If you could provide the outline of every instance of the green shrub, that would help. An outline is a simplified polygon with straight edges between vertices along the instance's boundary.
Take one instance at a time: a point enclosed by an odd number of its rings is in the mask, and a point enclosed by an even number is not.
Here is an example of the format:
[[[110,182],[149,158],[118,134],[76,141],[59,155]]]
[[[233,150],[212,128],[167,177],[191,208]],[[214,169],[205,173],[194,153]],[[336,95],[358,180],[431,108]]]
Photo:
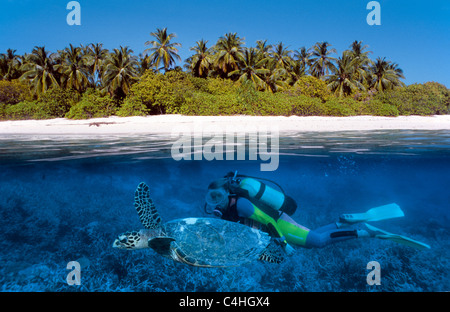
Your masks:
[[[142,108],[137,103],[141,102],[146,108],[148,113],[152,114],[179,113],[180,107],[184,105],[187,97],[192,96],[193,92],[198,89],[204,89],[207,87],[197,78],[195,78],[186,73],[178,71],[170,71],[164,74],[151,72],[147,70],[138,83],[133,85],[127,98],[130,101],[124,109],[128,109],[129,105],[135,107],[138,105],[138,111],[142,111]]]
[[[259,92],[257,93],[257,97],[251,107],[252,109],[252,114],[254,115],[271,116],[269,115],[290,116],[292,109],[292,104],[290,100],[290,96],[284,94],[278,93],[273,94],[269,92]]]
[[[235,87],[231,88],[229,92],[236,95],[236,101],[238,102],[240,114],[253,115],[261,115],[258,108],[260,107],[263,99],[262,96],[263,92],[257,91],[251,83],[247,82],[243,83],[236,83]]]
[[[342,98],[332,97],[323,104],[323,114],[327,116],[348,116],[357,115],[360,111],[360,107],[359,102],[351,98]]]
[[[428,82],[424,84],[427,87],[435,93],[437,93],[440,97],[442,101],[442,104],[443,114],[449,114],[450,112],[450,89],[449,89],[445,86],[439,83],[435,82]]]
[[[42,108],[43,104],[41,102],[33,101],[25,101],[12,105],[5,105],[3,111],[3,118],[13,120],[19,120],[40,119],[44,119],[51,118],[51,116],[47,115],[45,111]]]
[[[374,100],[367,101],[365,104],[365,110],[366,114],[377,116],[397,116],[399,115],[399,111],[396,106],[390,104],[384,103],[381,101],[377,99],[372,99]]]
[[[0,120],[6,119],[5,114],[6,108],[6,104],[0,103]]]
[[[74,91],[56,88],[48,90],[45,94],[42,95],[40,99],[35,101],[25,100],[16,104],[4,105],[0,117],[4,119],[24,120],[31,119],[41,119],[60,118],[64,116],[75,103],[78,96]]]
[[[53,88],[46,91],[38,100],[42,103],[41,107],[44,112],[50,118],[63,118],[69,111],[78,101],[80,96],[76,91],[72,89]]]
[[[322,80],[312,76],[304,76],[297,81],[292,88],[290,88],[284,92],[294,95],[303,95],[312,98],[318,98],[324,101],[328,100],[330,98],[331,94],[327,86],[326,82]]]
[[[374,98],[386,104],[395,106],[398,110],[400,115],[423,115],[446,114],[449,112],[450,92],[445,86],[435,83],[426,83],[424,84],[415,84],[402,88],[377,94]]]
[[[170,71],[164,74],[156,73],[152,71],[147,71],[141,78],[138,83],[134,84],[124,103],[117,113],[121,116],[130,115],[128,114],[136,115],[178,113],[189,115],[223,115],[242,114],[247,113],[252,114],[252,106],[254,106],[258,96],[248,86],[235,84],[233,81],[216,78],[206,78],[208,79],[194,77],[186,73],[178,71]]]
[[[82,97],[81,101],[75,105],[71,107],[70,111],[66,114],[66,118],[75,119],[84,119],[106,117],[113,115],[116,111],[117,107],[117,102],[107,95],[103,97],[98,90],[90,90],[85,93]]]
[[[324,115],[325,113],[324,105],[321,99],[317,98],[312,98],[305,96],[297,96],[290,99],[292,102],[292,110],[290,114],[300,116],[313,116]]]
[[[32,100],[32,95],[30,91],[28,86],[24,84],[17,80],[8,81],[6,80],[0,80],[0,103],[9,104],[13,105],[25,100]]]
[[[126,98],[124,102],[118,110],[117,109],[116,115],[123,117],[132,116],[145,116],[149,114],[149,110],[140,100],[135,97],[131,98]]]
[[[230,94],[216,95],[208,93],[202,92],[198,92],[187,98],[184,104],[180,107],[179,112],[186,115],[199,115],[206,116],[229,115],[244,114],[244,109],[242,103],[238,101],[238,97],[234,94]]]
[[[207,77],[205,88],[198,91],[203,91],[207,92],[211,94],[219,95],[223,94],[236,93],[238,92],[239,86],[231,80],[227,79],[217,78],[208,78]]]

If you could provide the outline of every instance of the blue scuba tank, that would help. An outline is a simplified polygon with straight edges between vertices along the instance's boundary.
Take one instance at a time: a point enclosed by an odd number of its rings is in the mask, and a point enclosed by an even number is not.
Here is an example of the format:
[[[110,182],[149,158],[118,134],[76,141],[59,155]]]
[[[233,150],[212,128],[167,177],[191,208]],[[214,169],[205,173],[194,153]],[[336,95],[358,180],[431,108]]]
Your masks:
[[[230,190],[239,196],[246,198],[256,206],[260,208],[268,208],[275,211],[279,211],[287,213],[288,215],[292,215],[297,210],[297,204],[294,199],[282,192],[276,190],[257,179],[244,176],[238,176],[240,179],[235,178],[231,179],[230,185]]]

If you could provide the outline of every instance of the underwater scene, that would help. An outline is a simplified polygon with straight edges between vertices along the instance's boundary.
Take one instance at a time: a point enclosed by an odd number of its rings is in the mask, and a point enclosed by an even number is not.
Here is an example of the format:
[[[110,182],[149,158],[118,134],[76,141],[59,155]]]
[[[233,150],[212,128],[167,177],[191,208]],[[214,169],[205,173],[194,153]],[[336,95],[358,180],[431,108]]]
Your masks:
[[[163,292],[435,292],[450,291],[450,131],[390,131],[377,131],[280,133],[276,170],[261,170],[263,164],[270,161],[262,156],[251,159],[249,153],[243,160],[174,159],[171,151],[174,141],[170,136],[156,135],[113,136],[109,135],[92,138],[74,135],[22,135],[0,136],[0,289],[4,292],[79,292],[130,291]],[[113,248],[113,243],[120,233],[144,228],[134,206],[136,186],[144,181],[163,222],[181,218],[215,217],[205,207],[205,196],[211,182],[236,171],[240,174],[260,178],[270,187],[278,190],[277,183],[299,206],[290,217],[299,224],[312,230],[338,221],[341,214],[365,212],[374,207],[395,203],[401,207],[405,216],[369,223],[387,232],[401,235],[430,246],[426,249],[420,250],[391,239],[372,238],[350,239],[318,248],[294,247],[295,251],[280,264],[256,260],[236,266],[215,268],[191,266],[162,256],[152,249],[124,250]],[[379,264],[378,283],[371,283],[373,272],[370,262]],[[79,264],[78,283],[72,283],[73,261]]]

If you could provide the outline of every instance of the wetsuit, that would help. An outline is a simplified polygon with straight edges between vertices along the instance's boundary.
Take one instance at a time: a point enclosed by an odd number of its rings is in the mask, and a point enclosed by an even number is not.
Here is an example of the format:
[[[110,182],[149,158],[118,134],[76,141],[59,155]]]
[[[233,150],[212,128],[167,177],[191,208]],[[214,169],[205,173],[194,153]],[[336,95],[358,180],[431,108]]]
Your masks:
[[[263,230],[269,233],[272,237],[279,238],[282,242],[304,247],[308,248],[319,247],[323,247],[329,244],[357,237],[356,230],[352,230],[338,229],[336,223],[333,223],[315,230],[311,230],[297,223],[285,213],[275,212],[264,211],[253,204],[247,198],[235,197],[231,197],[229,202],[228,209],[223,213],[222,218],[231,221],[238,222],[253,226],[258,226]]]

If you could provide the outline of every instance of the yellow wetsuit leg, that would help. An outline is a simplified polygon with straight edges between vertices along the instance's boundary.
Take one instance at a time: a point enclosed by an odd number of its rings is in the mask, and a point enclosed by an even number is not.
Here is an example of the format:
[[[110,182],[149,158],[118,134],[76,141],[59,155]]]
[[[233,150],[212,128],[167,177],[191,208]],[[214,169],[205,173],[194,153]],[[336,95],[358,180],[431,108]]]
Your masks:
[[[296,224],[295,222],[289,222],[289,219],[280,218],[276,221],[271,217],[260,209],[254,205],[254,212],[249,218],[263,224],[267,226],[271,224],[277,233],[279,237],[284,237],[285,241],[290,244],[294,245],[305,246],[306,242],[307,235],[309,234],[309,230]]]
[[[310,231],[307,229],[303,227],[299,227],[299,226],[288,221],[280,218],[277,222],[277,226],[279,230],[283,233],[285,238],[288,243],[292,245],[305,246],[307,237]]]

